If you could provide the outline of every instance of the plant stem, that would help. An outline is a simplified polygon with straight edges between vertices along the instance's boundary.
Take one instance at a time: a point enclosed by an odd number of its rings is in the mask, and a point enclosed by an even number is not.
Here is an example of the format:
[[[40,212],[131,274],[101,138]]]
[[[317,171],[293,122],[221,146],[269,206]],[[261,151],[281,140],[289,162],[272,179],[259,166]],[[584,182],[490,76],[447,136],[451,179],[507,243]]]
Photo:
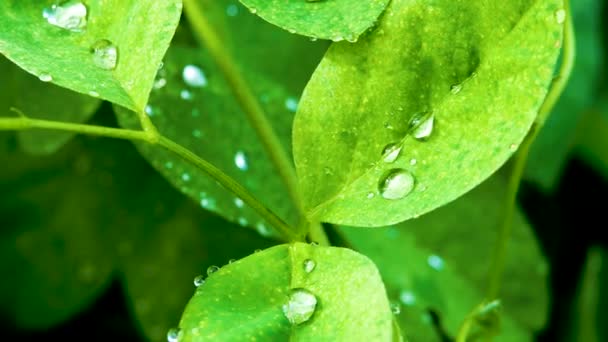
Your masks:
[[[28,118],[21,113],[19,118],[0,118],[0,130],[14,130],[45,129],[71,132],[134,141],[141,141],[153,145],[157,144],[179,156],[209,175],[228,190],[240,198],[282,234],[284,240],[288,242],[302,240],[292,229],[275,214],[267,208],[237,182],[212,164],[196,155],[191,151],[154,131],[151,136],[150,132],[90,125],[59,122]]]
[[[316,242],[323,246],[331,246],[331,245],[328,238],[322,225],[322,223],[318,222],[312,222],[314,223],[310,223],[310,227],[308,228],[309,234],[309,238],[311,242]]]
[[[537,135],[564,89],[571,73],[575,58],[574,34],[570,9],[568,0],[565,3],[566,19],[564,25],[563,52],[561,65],[557,76],[553,79],[548,93],[543,103],[540,108],[535,122],[521,145],[514,158],[513,167],[509,178],[506,198],[504,219],[498,233],[498,241],[493,255],[486,298],[492,300],[498,297],[500,289],[507,251],[508,244],[512,228],[512,224],[516,203],[516,197],[528,156],[529,150]]]
[[[297,179],[291,162],[266,116],[261,106],[239,71],[236,64],[213,28],[209,23],[202,8],[197,0],[184,0],[185,13],[192,27],[196,37],[204,44],[218,65],[242,109],[246,114],[251,124],[256,131],[270,158],[287,188],[289,195],[300,213],[304,218],[304,211],[298,189]]]

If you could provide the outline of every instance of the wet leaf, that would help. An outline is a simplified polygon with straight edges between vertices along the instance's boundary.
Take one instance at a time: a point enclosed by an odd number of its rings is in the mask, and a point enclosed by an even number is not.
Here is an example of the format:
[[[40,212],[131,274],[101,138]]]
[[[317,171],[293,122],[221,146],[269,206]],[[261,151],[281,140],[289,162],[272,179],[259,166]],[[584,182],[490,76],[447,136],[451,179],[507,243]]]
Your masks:
[[[379,226],[396,223],[432,210],[457,198],[491,175],[508,159],[526,134],[546,93],[559,48],[562,27],[555,15],[562,5],[560,0],[542,1],[518,0],[507,3],[474,1],[458,2],[443,0],[430,3],[393,0],[375,30],[356,44],[340,43],[332,45],[305,90],[294,124],[294,155],[309,219],[358,226]],[[394,162],[385,162],[384,148],[391,143],[401,144],[402,150]]]
[[[296,33],[314,38],[327,39],[337,41],[347,40],[354,41],[367,30],[374,26],[377,20],[388,4],[390,0],[372,0],[362,1],[340,0],[292,0],[288,1],[282,0],[239,0],[248,7],[251,12],[256,14],[273,24],[283,28],[291,33]]]
[[[157,69],[173,35],[181,14],[181,0],[164,1],[144,0],[92,0],[83,5],[77,1],[60,2],[59,9],[52,10],[53,0],[32,1],[8,0],[0,2],[0,20],[4,24],[0,34],[0,52],[28,72],[40,77],[50,77],[53,83],[82,93],[99,97],[137,111],[143,111]]]
[[[502,216],[502,209],[505,185],[500,178],[493,177],[453,203],[421,217],[395,226],[375,229],[344,227],[339,230],[354,248],[370,257],[378,266],[392,298],[403,305],[400,317],[405,333],[414,340],[424,339],[434,335],[436,340],[440,337],[434,333],[428,310],[433,310],[438,314],[442,324],[450,335],[454,337],[464,317],[484,299],[491,259]],[[517,212],[509,248],[500,297],[505,314],[503,318],[503,339],[517,340],[530,339],[530,334],[544,326],[548,306],[547,267],[531,230],[521,214]],[[523,339],[513,339],[515,335]]]
[[[392,341],[392,316],[382,283],[375,267],[367,258],[348,249],[332,247],[319,247],[298,243],[291,245],[281,245],[262,251],[223,267],[208,278],[204,285],[200,286],[184,311],[180,324],[180,341],[206,341],[210,339],[218,339],[224,341],[240,341],[248,339],[308,341],[313,340],[345,340]],[[313,260],[317,263],[312,271],[306,272],[303,266],[305,260]]]

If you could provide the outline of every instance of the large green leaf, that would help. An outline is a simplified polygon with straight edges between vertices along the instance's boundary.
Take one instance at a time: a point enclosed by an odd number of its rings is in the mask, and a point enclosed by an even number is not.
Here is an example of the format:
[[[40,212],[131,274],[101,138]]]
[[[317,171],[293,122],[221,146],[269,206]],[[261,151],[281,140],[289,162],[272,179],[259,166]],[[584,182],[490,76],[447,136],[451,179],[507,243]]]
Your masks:
[[[15,107],[29,117],[33,118],[80,123],[84,122],[90,118],[102,102],[98,99],[76,93],[51,84],[45,83],[25,72],[0,55],[0,71],[3,76],[2,82],[7,84],[6,92],[10,94],[5,101],[0,100],[0,111],[7,113],[11,107]],[[22,131],[18,133],[20,143],[24,150],[33,154],[49,154],[55,152],[74,136],[74,133],[43,130],[37,131]]]
[[[432,332],[427,310],[437,312],[445,328],[453,337],[467,313],[484,299],[490,263],[502,217],[503,196],[506,188],[501,179],[493,177],[456,201],[425,216],[391,227],[370,229],[344,227],[339,230],[351,245],[361,252],[369,256],[378,266],[392,297],[403,302],[400,318],[407,334],[414,340],[427,340]],[[539,329],[544,325],[548,306],[547,283],[547,268],[530,228],[518,211],[515,217],[513,233],[509,246],[508,255],[500,296],[507,317],[503,331],[505,340],[517,340],[513,336],[523,336]]]
[[[562,28],[561,1],[463,1],[441,0],[430,3],[393,0],[375,31],[355,44],[337,43],[330,48],[305,90],[294,124],[294,155],[309,219],[359,226],[382,226],[420,215],[453,200],[478,184],[499,168],[517,147],[527,132],[545,95],[559,50]],[[394,155],[383,155],[384,148],[393,142],[403,147],[400,156],[393,162],[388,162]],[[428,125],[433,117],[435,127]]]
[[[94,95],[134,110],[143,111],[159,64],[168,46],[180,17],[182,4],[180,0],[159,1],[151,0],[96,0],[86,1],[86,21],[78,21],[79,14],[84,14],[82,5],[77,1],[62,2],[53,14],[52,5],[57,2],[50,0],[39,1],[31,0],[8,0],[0,2],[0,19],[4,28],[0,31],[0,52],[27,71],[42,78],[51,79],[53,83],[85,94]],[[116,48],[117,57],[111,49],[103,49],[112,46]],[[117,65],[112,69],[112,60],[115,56]],[[65,18],[77,19],[71,21]]]
[[[327,39],[337,41],[348,40],[352,42],[356,41],[360,35],[373,26],[391,0],[368,0],[362,1],[338,0],[239,0],[249,8],[251,12],[255,13],[269,22],[278,26],[290,32],[308,36],[314,38]]]
[[[251,340],[330,341],[392,341],[392,317],[385,291],[377,270],[369,259],[348,249],[332,247],[321,247],[298,243],[291,245],[281,245],[257,253],[228,265],[211,275],[198,290],[185,309],[180,325],[180,341],[206,341],[210,340],[235,341]]]
[[[575,142],[576,127],[580,124],[583,112],[588,110],[596,103],[598,96],[598,87],[602,71],[602,66],[604,55],[602,44],[601,27],[603,15],[601,9],[602,1],[596,0],[581,0],[572,2],[571,9],[574,23],[576,47],[576,60],[567,86],[536,139],[530,153],[525,175],[527,179],[533,181],[545,190],[553,190],[560,177]]]
[[[147,111],[162,134],[176,141],[220,168],[247,188],[265,204],[289,222],[296,224],[297,210],[287,199],[288,195],[255,131],[248,123],[247,118],[232,96],[232,92],[219,73],[218,69],[208,59],[201,50],[173,47],[166,56],[162,73],[167,85],[152,92]],[[138,148],[147,160],[178,189],[194,199],[203,207],[242,225],[255,227],[263,234],[270,233],[268,226],[254,211],[243,205],[242,201],[219,185],[205,173],[171,153],[157,147],[139,143]],[[295,98],[285,93],[281,87],[257,75],[256,89],[268,114],[285,146],[289,146],[290,126],[293,116]],[[186,66],[198,68],[205,75],[199,79],[205,81],[198,86],[186,83],[183,74]],[[121,125],[127,127],[137,127],[138,122],[132,113],[120,108],[115,108]]]

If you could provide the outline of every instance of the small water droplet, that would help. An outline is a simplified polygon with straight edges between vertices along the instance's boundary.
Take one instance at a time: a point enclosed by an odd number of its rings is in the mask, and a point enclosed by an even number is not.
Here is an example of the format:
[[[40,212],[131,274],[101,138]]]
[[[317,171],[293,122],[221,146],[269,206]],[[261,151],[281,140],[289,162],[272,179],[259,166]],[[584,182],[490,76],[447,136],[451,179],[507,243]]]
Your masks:
[[[371,199],[375,197],[375,193],[374,192],[370,192],[365,196],[369,199]]]
[[[410,306],[414,305],[416,302],[416,298],[412,291],[406,290],[402,290],[399,295],[399,298],[402,304],[403,303],[405,305]]]
[[[173,162],[169,161],[167,161],[164,165],[166,169],[172,169],[174,165]]]
[[[462,84],[456,84],[451,86],[450,90],[452,94],[458,94],[462,89]]]
[[[92,45],[91,50],[93,56],[93,60],[94,64],[100,68],[107,70],[112,70],[116,68],[118,60],[118,49],[113,43],[106,39],[100,39]]]
[[[344,40],[344,37],[343,37],[339,35],[334,37],[331,39],[335,42],[339,42]]]
[[[216,272],[220,270],[220,267],[213,265],[211,266],[209,266],[206,271],[207,275],[209,276]]]
[[[239,225],[243,226],[247,226],[248,224],[248,220],[244,217],[239,217],[237,221]]]
[[[243,151],[237,151],[234,158],[235,166],[236,164],[237,168],[243,171],[245,171],[248,169],[248,165],[246,157]]]
[[[509,149],[513,152],[515,152],[517,149],[517,145],[515,144],[511,144],[509,147]]]
[[[252,7],[249,9],[252,14],[256,14],[257,13],[257,9]]]
[[[315,42],[319,39],[316,37],[310,37],[310,39],[309,37],[310,41]]]
[[[421,113],[414,116],[410,122],[410,131],[414,137],[418,140],[425,140],[429,138],[433,131],[435,118],[434,114],[430,113]]]
[[[237,208],[243,208],[244,204],[244,203],[242,199],[237,197],[237,198],[234,199],[234,203]]]
[[[413,190],[415,183],[414,176],[409,171],[402,169],[392,169],[385,174],[381,179],[378,185],[379,191],[383,198],[392,200],[401,199],[407,196]]]
[[[285,316],[292,325],[299,325],[309,320],[313,315],[315,311],[317,303],[317,297],[306,289],[298,288],[290,291],[288,302],[282,306],[282,310]]]
[[[178,328],[171,328],[167,333],[167,341],[170,342],[178,342],[181,330]]]
[[[146,105],[146,106],[144,110],[147,115],[151,117],[152,116],[154,115],[154,110],[152,106],[150,105]]]
[[[226,7],[226,12],[227,16],[232,17],[234,17],[238,15],[239,10],[237,5],[235,4],[231,4]]]
[[[202,69],[197,66],[193,65],[187,65],[183,68],[182,75],[183,79],[185,83],[189,86],[194,87],[203,87],[207,85],[207,79]]]
[[[153,87],[156,90],[163,88],[167,83],[167,82],[165,78],[161,76],[162,77],[157,77],[154,82]]]
[[[197,138],[201,138],[202,136],[202,132],[200,130],[196,129],[192,131],[192,133],[193,137]]]
[[[184,100],[191,100],[193,99],[193,95],[189,90],[185,89],[184,89],[180,91],[180,97]]]
[[[437,271],[441,271],[444,268],[445,264],[443,259],[437,255],[432,255],[428,256],[427,261],[428,265],[432,268]]]
[[[289,111],[294,113],[297,111],[298,105],[298,99],[297,99],[293,97],[288,97],[285,101],[285,106]]]
[[[40,81],[45,82],[50,82],[54,79],[53,78],[50,74],[44,73],[43,73],[38,76],[38,77]]]
[[[382,154],[384,162],[389,163],[393,163],[399,156],[402,149],[402,146],[397,143],[390,143],[383,148]]]
[[[58,5],[56,3],[50,7],[43,10],[43,16],[49,24],[74,32],[81,32],[86,28],[87,22],[87,8],[81,1],[66,1]]]
[[[563,24],[565,21],[567,13],[566,12],[564,9],[559,9],[554,13],[555,19],[558,24]]]
[[[391,310],[394,315],[399,315],[401,312],[401,307],[399,303],[391,303],[390,308],[391,306]]]
[[[410,165],[415,166],[417,164],[417,160],[415,159],[411,159],[410,161]]]
[[[98,92],[91,90],[90,92],[89,90],[89,95],[93,97],[98,97],[100,96]]]
[[[316,266],[316,262],[314,260],[310,259],[306,259],[303,263],[303,268],[306,273],[310,273],[314,270]]]
[[[198,287],[204,284],[205,283],[205,279],[203,275],[199,275],[195,277],[193,282],[196,287]]]
[[[187,182],[191,180],[191,176],[187,173],[183,173],[181,176],[181,179],[185,182]]]
[[[256,229],[257,231],[261,236],[266,237],[272,236],[272,230],[268,227],[262,222],[260,222],[256,224]]]

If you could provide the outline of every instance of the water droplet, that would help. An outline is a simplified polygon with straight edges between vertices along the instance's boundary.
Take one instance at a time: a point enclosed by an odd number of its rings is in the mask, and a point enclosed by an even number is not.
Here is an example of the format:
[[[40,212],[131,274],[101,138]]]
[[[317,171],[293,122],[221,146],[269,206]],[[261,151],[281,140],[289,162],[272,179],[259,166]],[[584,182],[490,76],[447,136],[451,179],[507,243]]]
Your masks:
[[[263,222],[260,222],[256,224],[256,230],[261,236],[266,237],[272,236],[272,230],[266,226]]]
[[[333,37],[332,40],[335,42],[339,42],[344,40],[344,37],[338,35],[338,36]]]
[[[314,270],[316,266],[316,262],[314,260],[310,259],[306,259],[303,263],[303,268],[306,273],[310,273]]]
[[[236,17],[234,16],[238,15],[239,10],[237,5],[235,4],[231,4],[226,7],[226,12],[227,16],[232,17]]]
[[[241,208],[244,206],[244,203],[242,199],[237,197],[237,198],[234,199],[234,203],[236,207]]]
[[[74,32],[81,32],[86,28],[87,22],[87,8],[81,1],[67,1],[57,5],[56,3],[50,7],[43,10],[43,16],[49,24]]]
[[[378,185],[379,191],[383,198],[392,200],[401,199],[408,195],[413,189],[415,184],[415,180],[413,176],[409,171],[402,169],[392,169],[386,173],[384,177],[380,181]]]
[[[209,266],[206,271],[207,275],[209,276],[216,272],[220,270],[220,267],[213,265],[211,266]]]
[[[205,279],[203,275],[199,275],[195,277],[193,282],[196,287],[198,287],[204,284],[205,283]]]
[[[185,182],[187,182],[191,180],[191,176],[187,173],[183,173],[181,176],[181,179]]]
[[[118,60],[118,48],[114,45],[109,40],[105,39],[100,39],[92,45],[91,50],[93,56],[93,60],[94,64],[100,68],[107,70],[112,70],[116,68]]]
[[[154,115],[154,110],[152,106],[150,105],[146,105],[146,106],[144,110],[147,115],[151,117],[152,116]]]
[[[402,304],[403,303],[405,305],[410,306],[414,305],[416,302],[416,298],[412,291],[406,290],[402,290],[399,295],[399,298]]]
[[[298,288],[291,290],[288,302],[282,306],[282,310],[285,316],[292,325],[299,325],[309,320],[313,315],[315,311],[317,303],[317,297],[306,289]]]
[[[383,148],[382,154],[384,162],[389,163],[393,163],[399,156],[402,149],[402,146],[397,143],[390,143]]]
[[[437,255],[433,255],[435,254],[428,256],[427,261],[428,265],[432,268],[437,271],[439,271],[443,269],[445,265],[444,264],[444,260],[440,257]]]
[[[460,84],[456,84],[451,86],[450,90],[452,94],[457,94],[461,91],[463,86]]]
[[[298,99],[297,99],[293,97],[288,97],[285,101],[285,106],[289,111],[294,113],[297,111],[298,105]]]
[[[202,132],[200,130],[196,129],[192,131],[192,133],[193,137],[197,138],[201,138],[202,136]]]
[[[248,220],[244,217],[239,217],[237,221],[239,225],[243,226],[247,226],[248,222]]]
[[[433,113],[423,113],[422,114],[418,114],[414,116],[410,122],[410,130],[413,136],[418,140],[425,140],[429,138],[433,131],[434,126],[434,122],[435,118]]]
[[[365,196],[369,199],[371,199],[375,197],[375,193],[374,192],[370,192]]]
[[[319,39],[316,37],[310,37],[310,39],[309,37],[310,41],[315,42]]]
[[[184,100],[192,100],[193,96],[193,95],[189,90],[183,89],[180,93],[180,97]]]
[[[401,312],[401,307],[399,303],[393,303],[390,305],[392,313],[395,315],[399,315]]]
[[[169,161],[167,161],[164,165],[166,169],[172,169],[174,165],[173,162]]]
[[[509,149],[513,152],[515,152],[517,149],[517,145],[515,144],[511,144],[509,147]]]
[[[234,158],[235,166],[236,164],[237,168],[243,171],[245,171],[248,169],[248,165],[246,157],[243,151],[237,151]]]
[[[89,90],[89,95],[93,97],[98,97],[100,96],[98,92],[91,90],[90,92]]]
[[[563,9],[559,9],[554,13],[556,21],[559,24],[563,24],[565,21],[567,12]]]
[[[415,159],[411,159],[410,161],[410,165],[415,166],[417,164],[417,160]]]
[[[40,81],[45,82],[51,82],[53,79],[51,75],[49,74],[43,73],[38,76],[38,77]]]
[[[207,79],[202,69],[197,66],[193,65],[187,65],[183,68],[182,75],[183,79],[185,83],[189,86],[194,87],[203,87],[207,85]]]
[[[167,341],[170,342],[178,342],[181,330],[178,328],[171,328],[167,333]]]
[[[252,8],[249,9],[252,14],[256,14],[257,13],[257,9],[252,7]]]
[[[153,87],[156,90],[163,88],[167,83],[166,79],[165,78],[161,76],[157,76],[157,77],[154,82]]]

